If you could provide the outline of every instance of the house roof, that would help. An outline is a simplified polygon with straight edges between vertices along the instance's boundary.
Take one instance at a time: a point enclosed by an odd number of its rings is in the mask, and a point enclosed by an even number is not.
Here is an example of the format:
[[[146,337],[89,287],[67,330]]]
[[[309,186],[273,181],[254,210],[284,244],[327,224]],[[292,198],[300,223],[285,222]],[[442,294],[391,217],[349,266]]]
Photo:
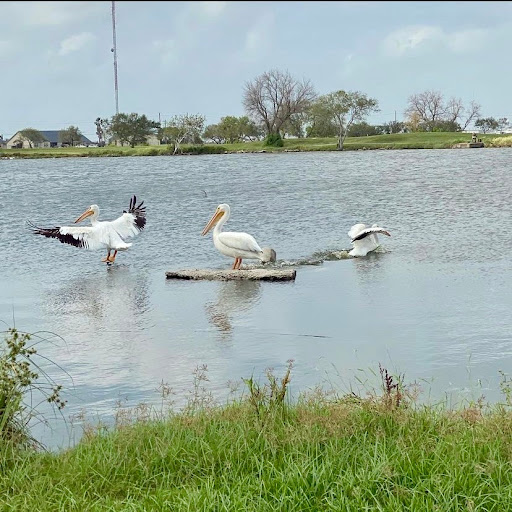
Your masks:
[[[40,132],[45,138],[47,140],[51,143],[58,143],[59,141],[59,132],[62,130],[40,130]],[[81,135],[81,142],[85,144],[92,144],[92,142],[88,138],[83,135]]]

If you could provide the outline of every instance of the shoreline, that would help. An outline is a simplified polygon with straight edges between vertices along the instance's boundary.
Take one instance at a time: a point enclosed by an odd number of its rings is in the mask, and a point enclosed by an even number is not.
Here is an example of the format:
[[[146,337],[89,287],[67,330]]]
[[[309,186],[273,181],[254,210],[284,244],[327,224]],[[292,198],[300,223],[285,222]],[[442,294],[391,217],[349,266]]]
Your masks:
[[[310,139],[284,139],[284,147],[274,147],[264,146],[262,141],[221,144],[184,145],[180,154],[173,154],[173,147],[168,145],[152,146],[137,146],[133,148],[125,146],[88,147],[84,148],[64,148],[0,149],[0,159],[80,158],[85,158],[137,156],[188,156],[210,154],[251,154],[274,153],[309,152],[337,152],[336,138],[312,138]],[[468,133],[433,132],[429,133],[394,134],[363,137],[355,137],[346,139],[343,151],[365,151],[423,149],[481,149],[501,147],[512,147],[512,134],[488,134],[480,135],[486,147],[480,148],[460,147],[468,142]]]

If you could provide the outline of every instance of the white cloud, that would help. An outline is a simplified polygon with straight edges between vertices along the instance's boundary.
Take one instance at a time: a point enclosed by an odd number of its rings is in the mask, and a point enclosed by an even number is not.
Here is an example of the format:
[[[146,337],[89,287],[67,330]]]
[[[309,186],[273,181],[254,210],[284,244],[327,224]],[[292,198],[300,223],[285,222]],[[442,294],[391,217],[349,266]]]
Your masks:
[[[95,37],[92,33],[88,32],[85,32],[72,36],[60,42],[60,47],[57,53],[61,56],[65,56],[73,52],[80,50],[95,39]]]
[[[415,51],[424,50],[442,50],[447,49],[457,53],[464,53],[473,51],[482,45],[487,36],[487,32],[481,29],[477,29],[456,31],[450,33],[445,32],[440,26],[418,25],[403,28],[388,34],[384,40],[382,49],[384,54],[393,57],[398,57]]]
[[[410,26],[391,33],[384,39],[384,43],[383,49],[386,54],[392,56],[400,56],[412,50],[425,45],[427,42],[437,41],[442,38],[443,34],[442,30],[438,27],[428,26]]]

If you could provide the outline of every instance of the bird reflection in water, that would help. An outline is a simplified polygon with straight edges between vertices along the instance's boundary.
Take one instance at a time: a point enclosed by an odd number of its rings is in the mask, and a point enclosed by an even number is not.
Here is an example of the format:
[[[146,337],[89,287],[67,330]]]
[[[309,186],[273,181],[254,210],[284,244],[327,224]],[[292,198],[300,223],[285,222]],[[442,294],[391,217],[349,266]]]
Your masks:
[[[128,324],[138,320],[149,308],[149,295],[147,278],[145,274],[132,275],[128,266],[121,265],[106,267],[105,272],[96,273],[92,275],[83,275],[68,282],[56,290],[48,292],[45,307],[49,315],[76,319],[78,323],[83,322],[84,326],[88,325],[92,322],[106,330],[126,328]]]
[[[233,280],[219,283],[218,294],[218,298],[216,302],[211,302],[204,305],[209,322],[219,331],[223,338],[230,338],[233,328],[232,319],[237,315],[249,310],[258,302],[261,295],[260,282],[256,281]]]

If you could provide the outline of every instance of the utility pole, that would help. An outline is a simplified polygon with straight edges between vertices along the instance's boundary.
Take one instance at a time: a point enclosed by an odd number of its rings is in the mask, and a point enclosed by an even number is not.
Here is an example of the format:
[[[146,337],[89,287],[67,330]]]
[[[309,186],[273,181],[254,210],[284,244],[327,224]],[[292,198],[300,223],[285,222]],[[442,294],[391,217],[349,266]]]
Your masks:
[[[111,50],[113,52],[114,62],[114,75],[115,95],[115,99],[116,115],[119,114],[118,99],[118,86],[117,63],[117,52],[116,39],[115,16],[115,1],[112,1],[112,18],[113,40],[113,46]]]
[[[394,120],[396,124],[396,109],[394,112]]]

